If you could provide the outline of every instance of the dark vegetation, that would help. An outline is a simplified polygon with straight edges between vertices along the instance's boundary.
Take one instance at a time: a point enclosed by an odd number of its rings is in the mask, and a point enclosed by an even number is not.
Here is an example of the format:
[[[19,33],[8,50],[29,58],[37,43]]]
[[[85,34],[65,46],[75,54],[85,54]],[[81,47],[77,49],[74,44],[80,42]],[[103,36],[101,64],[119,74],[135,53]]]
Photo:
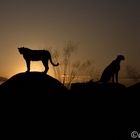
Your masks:
[[[69,89],[71,85],[76,78],[77,80],[79,76],[87,74],[85,75],[90,78],[93,79],[94,71],[93,63],[94,64],[93,60],[86,58],[81,59],[80,57],[76,60],[74,59],[74,55],[77,55],[78,46],[77,42],[76,44],[71,41],[69,41],[65,44],[67,45],[61,50],[49,49],[53,57],[53,60],[60,63],[59,67],[53,67],[54,73],[56,78],[65,86]]]

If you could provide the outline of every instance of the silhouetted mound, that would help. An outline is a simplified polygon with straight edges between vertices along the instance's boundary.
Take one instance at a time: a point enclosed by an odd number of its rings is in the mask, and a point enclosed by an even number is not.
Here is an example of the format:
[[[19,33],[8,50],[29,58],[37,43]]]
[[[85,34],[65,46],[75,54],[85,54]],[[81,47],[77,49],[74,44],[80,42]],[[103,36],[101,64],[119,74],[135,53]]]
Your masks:
[[[135,94],[136,96],[136,94],[140,96],[140,83],[137,83],[133,85],[128,87],[127,89],[127,93],[131,94]]]
[[[65,94],[67,91],[66,87],[64,87],[62,83],[59,82],[59,81],[52,77],[43,73],[39,72],[29,72],[27,73],[20,73],[15,75],[9,79],[0,86],[0,91],[1,95],[8,96],[38,96],[55,95],[65,95]]]
[[[77,95],[81,94],[86,95],[106,95],[104,96],[109,95],[121,94],[125,93],[126,88],[125,87],[124,85],[117,83],[106,83],[100,84],[97,82],[89,82],[85,83],[78,83],[72,84],[71,89],[71,91],[73,94],[76,93],[75,96],[77,93]]]

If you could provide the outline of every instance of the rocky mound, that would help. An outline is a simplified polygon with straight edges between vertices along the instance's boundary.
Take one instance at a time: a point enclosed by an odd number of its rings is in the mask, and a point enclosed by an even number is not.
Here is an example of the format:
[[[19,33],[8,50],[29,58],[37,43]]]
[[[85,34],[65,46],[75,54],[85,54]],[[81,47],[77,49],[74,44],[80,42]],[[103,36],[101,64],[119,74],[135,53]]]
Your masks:
[[[50,76],[40,72],[30,72],[28,73],[20,73],[13,76],[5,82],[0,86],[0,95],[3,96],[35,96],[58,95],[65,95],[65,94],[67,91],[66,87],[60,82],[54,78]]]

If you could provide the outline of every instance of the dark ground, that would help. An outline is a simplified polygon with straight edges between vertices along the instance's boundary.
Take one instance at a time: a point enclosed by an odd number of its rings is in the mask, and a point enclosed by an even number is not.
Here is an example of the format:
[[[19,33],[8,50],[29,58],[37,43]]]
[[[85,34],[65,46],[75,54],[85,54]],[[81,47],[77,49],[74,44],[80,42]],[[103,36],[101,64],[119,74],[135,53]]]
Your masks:
[[[140,116],[139,117],[140,97],[140,82],[132,86],[127,88],[121,84],[112,84],[114,83],[100,84],[95,82],[81,83],[72,84],[71,90],[67,90],[59,81],[48,75],[38,72],[32,72],[28,73],[20,73],[15,75],[9,79],[0,86],[0,96],[1,102],[5,103],[2,106],[8,105],[8,107],[15,108],[19,107],[19,110],[26,109],[28,113],[33,112],[39,112],[41,117],[40,121],[46,119],[45,116],[48,117],[52,124],[48,126],[52,127],[50,131],[54,133],[52,134],[58,135],[59,138],[64,137],[63,133],[67,134],[67,138],[78,138],[80,137],[88,139],[88,137],[95,139],[99,139],[103,138],[108,139],[131,139],[131,131],[138,130],[139,126],[138,124]],[[15,106],[13,107],[13,103]]]

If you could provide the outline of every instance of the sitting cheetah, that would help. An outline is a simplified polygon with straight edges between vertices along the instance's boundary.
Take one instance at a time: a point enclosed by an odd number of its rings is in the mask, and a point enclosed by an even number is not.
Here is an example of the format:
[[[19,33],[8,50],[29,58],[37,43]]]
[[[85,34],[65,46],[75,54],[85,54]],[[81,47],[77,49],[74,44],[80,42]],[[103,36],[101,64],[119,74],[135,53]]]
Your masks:
[[[116,59],[112,61],[112,63],[105,68],[103,72],[99,81],[100,82],[104,83],[108,82],[112,77],[112,82],[115,83],[115,79],[117,84],[118,82],[118,75],[120,68],[120,62],[123,60],[125,60],[125,57],[122,55],[118,55]]]

